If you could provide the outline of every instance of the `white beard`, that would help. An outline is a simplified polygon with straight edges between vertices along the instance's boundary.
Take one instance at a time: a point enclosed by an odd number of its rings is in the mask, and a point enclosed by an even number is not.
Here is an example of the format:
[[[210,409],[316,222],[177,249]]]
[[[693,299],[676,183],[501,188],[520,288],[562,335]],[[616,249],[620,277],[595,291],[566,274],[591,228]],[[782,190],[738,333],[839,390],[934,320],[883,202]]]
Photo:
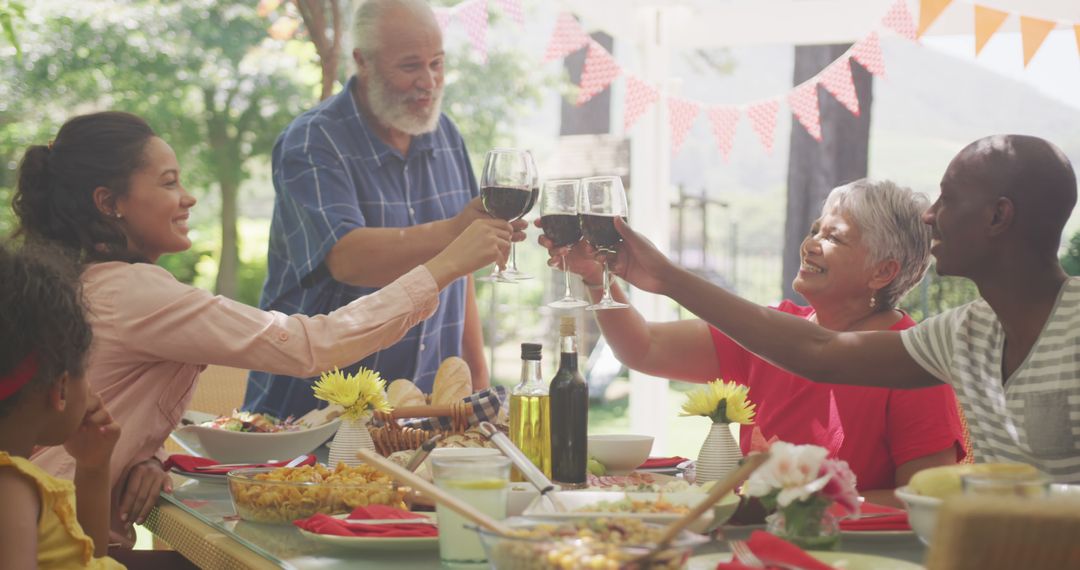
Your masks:
[[[378,121],[384,125],[410,135],[415,136],[434,131],[439,121],[443,91],[441,86],[428,93],[418,90],[405,94],[394,93],[376,74],[369,82],[363,84],[372,113]],[[417,113],[409,109],[408,104],[422,94],[432,96],[432,103],[428,110]]]

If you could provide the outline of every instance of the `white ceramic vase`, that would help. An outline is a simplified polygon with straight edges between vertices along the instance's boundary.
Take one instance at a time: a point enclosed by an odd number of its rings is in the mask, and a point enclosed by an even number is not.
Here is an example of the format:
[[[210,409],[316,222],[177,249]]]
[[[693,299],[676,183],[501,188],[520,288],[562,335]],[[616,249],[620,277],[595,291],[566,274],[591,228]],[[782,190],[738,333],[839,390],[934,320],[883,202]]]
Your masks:
[[[330,451],[327,465],[333,470],[340,462],[350,466],[356,466],[363,462],[356,457],[357,450],[364,449],[374,452],[376,448],[366,424],[370,419],[370,415],[366,415],[356,420],[343,420],[330,445]]]
[[[723,423],[713,423],[709,433],[703,444],[696,462],[696,483],[719,480],[725,477],[737,468],[743,456],[739,445],[732,434],[729,424]]]

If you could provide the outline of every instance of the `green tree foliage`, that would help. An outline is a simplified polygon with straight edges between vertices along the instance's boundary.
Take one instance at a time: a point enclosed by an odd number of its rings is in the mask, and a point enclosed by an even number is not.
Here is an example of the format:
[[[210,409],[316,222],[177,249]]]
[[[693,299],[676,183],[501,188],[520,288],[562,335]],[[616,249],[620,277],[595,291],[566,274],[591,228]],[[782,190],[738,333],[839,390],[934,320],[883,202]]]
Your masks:
[[[1068,275],[1073,276],[1080,275],[1080,232],[1076,232],[1071,238],[1066,251],[1062,256],[1060,261],[1064,269]]]
[[[21,49],[17,37],[15,23],[25,17],[25,5],[21,2],[17,0],[0,0],[0,31],[15,50],[17,54],[21,54]]]
[[[906,295],[900,302],[900,308],[909,313],[915,321],[919,322],[933,316],[975,300],[979,298],[978,290],[972,281],[966,278],[942,276],[938,275],[933,264],[921,283]]]
[[[6,122],[0,114],[0,127],[13,132],[0,133],[5,142],[16,141],[16,149],[3,149],[9,158],[31,142],[43,142],[62,120],[75,112],[109,109],[126,110],[143,116],[177,151],[188,187],[216,186],[221,210],[221,244],[216,291],[233,297],[239,267],[236,224],[239,186],[249,175],[247,167],[251,158],[268,154],[278,133],[301,110],[315,100],[313,82],[318,78],[303,50],[291,43],[274,41],[266,36],[267,21],[259,17],[251,3],[207,0],[162,3],[148,0],[103,2],[85,1],[63,4],[62,9],[46,12],[42,24],[25,29],[22,62],[7,62],[7,70],[17,80],[0,94],[0,100],[22,102]]]

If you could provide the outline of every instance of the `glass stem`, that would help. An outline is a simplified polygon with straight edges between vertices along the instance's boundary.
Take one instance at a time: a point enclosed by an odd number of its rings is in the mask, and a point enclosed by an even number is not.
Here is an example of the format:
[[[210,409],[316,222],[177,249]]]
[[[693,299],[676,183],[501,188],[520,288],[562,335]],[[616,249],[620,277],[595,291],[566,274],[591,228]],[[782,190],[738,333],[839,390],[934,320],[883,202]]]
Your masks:
[[[610,291],[610,278],[607,259],[605,258],[603,265],[603,279],[602,283],[603,287],[603,296],[600,303],[605,304],[613,303]]]
[[[573,297],[571,289],[569,271],[566,265],[565,255],[561,255],[561,266],[564,273],[564,282],[565,286],[564,291],[564,299],[570,299]]]
[[[516,257],[516,242],[511,242],[511,272],[515,273],[517,272]]]

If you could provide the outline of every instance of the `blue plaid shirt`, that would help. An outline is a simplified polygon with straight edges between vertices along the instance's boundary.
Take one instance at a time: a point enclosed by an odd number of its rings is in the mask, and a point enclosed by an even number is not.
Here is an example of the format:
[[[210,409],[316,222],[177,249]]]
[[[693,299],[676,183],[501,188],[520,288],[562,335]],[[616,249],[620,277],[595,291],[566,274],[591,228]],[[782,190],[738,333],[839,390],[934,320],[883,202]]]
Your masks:
[[[407,157],[384,143],[369,129],[352,96],[356,80],[353,76],[344,90],[294,120],[276,141],[272,156],[275,197],[268,253],[268,272],[259,307],[289,314],[326,314],[378,289],[352,286],[333,280],[323,262],[335,243],[353,229],[365,227],[405,227],[454,217],[479,192],[463,140],[452,121],[443,114],[435,131],[412,138]],[[351,372],[362,366],[378,371],[386,381],[409,377],[423,392],[431,392],[436,371],[443,358],[460,355],[465,316],[466,280],[459,279],[441,292],[439,308],[433,316],[410,330],[398,344],[369,356],[345,370]],[[299,415],[326,404],[313,398],[311,380],[254,371],[250,372],[243,409],[280,416]]]

